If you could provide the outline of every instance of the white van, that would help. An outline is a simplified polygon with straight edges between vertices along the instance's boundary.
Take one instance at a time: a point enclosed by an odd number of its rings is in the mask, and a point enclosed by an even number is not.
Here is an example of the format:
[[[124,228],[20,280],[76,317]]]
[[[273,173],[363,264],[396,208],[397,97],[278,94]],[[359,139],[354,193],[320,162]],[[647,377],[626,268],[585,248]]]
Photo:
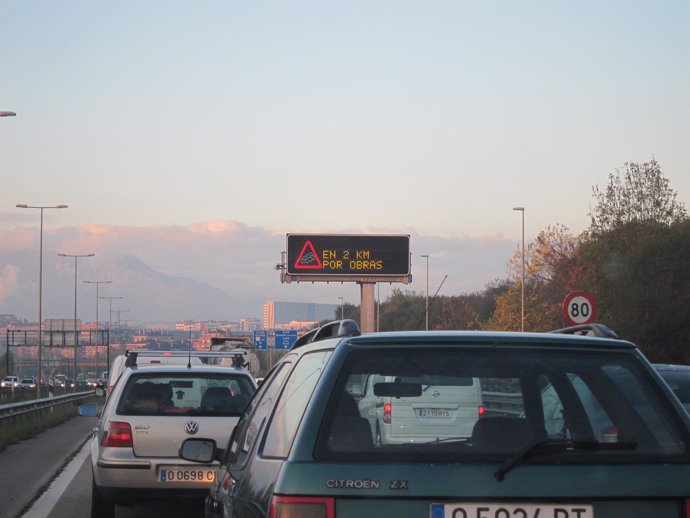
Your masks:
[[[483,400],[479,378],[422,374],[418,376],[394,377],[370,374],[364,381],[358,404],[361,415],[369,420],[374,436],[374,442],[379,445],[428,442],[471,437],[474,425],[484,412]]]

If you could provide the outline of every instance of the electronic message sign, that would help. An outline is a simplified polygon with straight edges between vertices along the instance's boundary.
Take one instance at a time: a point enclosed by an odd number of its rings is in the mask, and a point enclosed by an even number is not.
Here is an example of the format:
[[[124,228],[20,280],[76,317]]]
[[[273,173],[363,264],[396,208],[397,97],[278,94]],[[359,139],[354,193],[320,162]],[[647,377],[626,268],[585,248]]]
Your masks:
[[[306,234],[287,234],[287,255],[285,267],[288,283],[293,276],[297,280],[304,277],[310,280],[344,280],[378,278],[389,280],[392,276],[404,283],[410,275],[410,254],[409,235],[328,235]]]

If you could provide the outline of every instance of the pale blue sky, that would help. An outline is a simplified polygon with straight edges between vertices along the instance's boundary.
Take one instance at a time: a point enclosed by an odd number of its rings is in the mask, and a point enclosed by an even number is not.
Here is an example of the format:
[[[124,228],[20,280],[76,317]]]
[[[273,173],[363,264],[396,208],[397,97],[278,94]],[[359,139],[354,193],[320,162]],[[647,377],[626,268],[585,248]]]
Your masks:
[[[577,234],[587,227],[593,185],[606,185],[607,176],[628,161],[645,162],[654,155],[687,207],[690,197],[690,1],[525,1],[309,2],[0,0],[0,109],[17,111],[17,117],[0,119],[0,227],[36,226],[36,214],[14,208],[16,203],[70,205],[70,209],[46,215],[48,227],[78,227],[92,224],[141,227],[183,225],[229,219],[278,234],[312,232],[409,233],[422,236],[520,239],[520,217],[511,207],[525,205],[527,240],[549,225],[563,224]]]
[[[592,185],[605,183],[607,174],[627,161],[646,161],[654,154],[684,202],[690,199],[690,2],[400,2],[62,1],[0,0],[0,106],[20,115],[1,124],[2,211],[18,203],[69,203],[72,210],[59,216],[61,224],[169,225],[227,218],[282,231],[407,230],[446,235],[516,234],[514,205],[524,205],[534,232],[556,222],[578,231],[586,228]]]

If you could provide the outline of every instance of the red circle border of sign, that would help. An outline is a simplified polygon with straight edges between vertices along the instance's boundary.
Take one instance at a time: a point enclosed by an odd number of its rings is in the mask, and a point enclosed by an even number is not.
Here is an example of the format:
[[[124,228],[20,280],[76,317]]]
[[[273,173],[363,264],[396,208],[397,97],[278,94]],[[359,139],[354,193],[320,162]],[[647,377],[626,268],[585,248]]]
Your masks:
[[[592,323],[596,320],[597,312],[597,307],[593,297],[588,292],[581,290],[575,290],[567,295],[562,304],[562,316],[566,325],[584,325]],[[571,301],[578,296],[585,298],[590,304],[592,309],[591,315],[586,322],[576,322],[571,319],[568,312],[568,306]]]

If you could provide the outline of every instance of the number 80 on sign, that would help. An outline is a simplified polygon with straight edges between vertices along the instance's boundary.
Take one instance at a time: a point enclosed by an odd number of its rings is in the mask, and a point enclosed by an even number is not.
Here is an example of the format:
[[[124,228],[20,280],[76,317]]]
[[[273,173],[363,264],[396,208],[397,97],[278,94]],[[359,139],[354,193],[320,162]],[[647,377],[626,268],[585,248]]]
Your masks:
[[[597,311],[596,305],[593,297],[587,292],[578,290],[570,293],[564,300],[562,310],[562,315],[564,320],[567,325],[576,325],[589,324],[595,322]]]

